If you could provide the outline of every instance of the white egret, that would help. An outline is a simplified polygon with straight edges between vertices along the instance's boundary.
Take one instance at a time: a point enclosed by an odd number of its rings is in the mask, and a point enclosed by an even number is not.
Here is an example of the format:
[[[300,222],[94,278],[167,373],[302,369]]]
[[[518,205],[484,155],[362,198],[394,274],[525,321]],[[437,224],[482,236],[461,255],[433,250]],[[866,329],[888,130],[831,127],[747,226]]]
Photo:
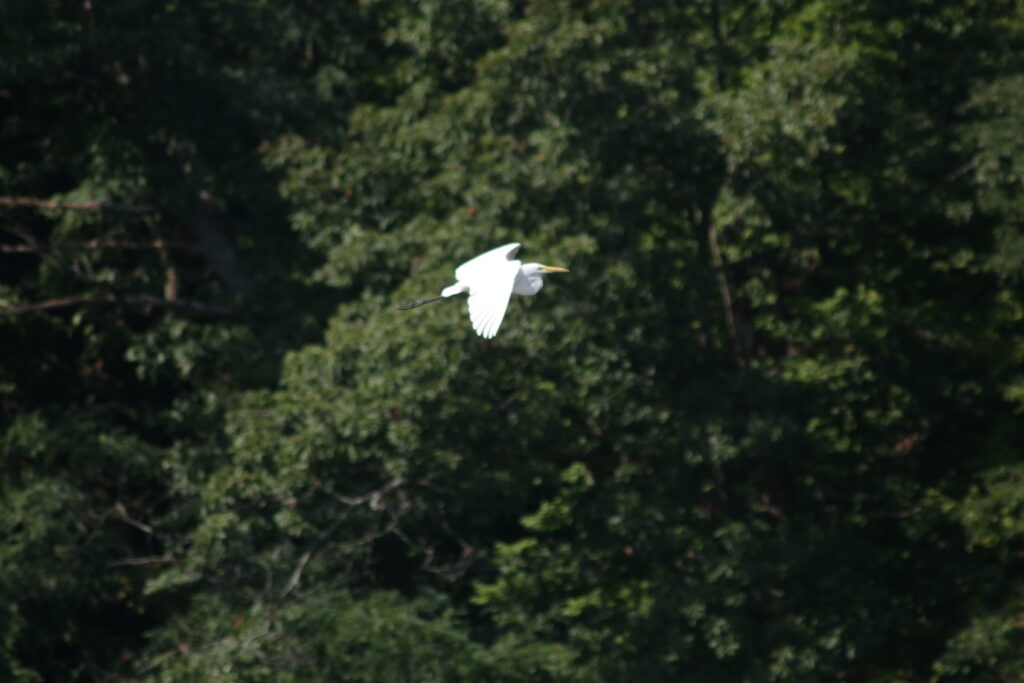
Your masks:
[[[401,305],[400,309],[408,309],[468,292],[468,305],[470,318],[473,328],[480,336],[490,339],[496,335],[504,316],[512,293],[527,296],[536,295],[544,287],[543,274],[569,272],[568,269],[535,263],[524,264],[513,258],[521,247],[520,243],[510,243],[484,253],[460,265],[455,271],[456,283],[444,289],[439,296],[412,301]]]

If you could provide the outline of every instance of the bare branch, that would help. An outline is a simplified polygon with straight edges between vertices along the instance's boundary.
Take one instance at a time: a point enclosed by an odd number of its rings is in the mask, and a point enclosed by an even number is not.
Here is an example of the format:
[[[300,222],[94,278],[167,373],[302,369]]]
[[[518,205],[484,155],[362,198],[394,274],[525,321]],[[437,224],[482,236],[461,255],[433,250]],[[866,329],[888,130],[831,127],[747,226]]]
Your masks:
[[[719,291],[727,332],[731,341],[737,363],[741,367],[745,366],[745,358],[737,330],[734,314],[734,309],[728,281],[723,267],[724,262],[717,239],[717,231],[713,221],[709,219],[707,223],[707,241],[710,253],[711,261]]]
[[[361,496],[355,497],[345,496],[325,488],[333,497],[344,504],[352,506],[361,505],[369,502],[372,509],[379,509],[381,496],[386,493],[404,484],[406,480],[402,477],[396,477],[381,487]]]
[[[115,509],[123,522],[140,530],[150,535],[153,535],[157,533],[152,527],[142,522],[131,517],[122,502],[118,501],[115,505]]]
[[[97,240],[74,242],[50,242],[49,247],[54,250],[94,250],[113,249],[136,250],[182,250],[197,251],[197,246],[187,243],[158,239],[150,241],[101,241]],[[0,253],[23,253],[40,251],[41,247],[29,244],[21,245],[0,245]]]
[[[291,575],[289,580],[280,595],[281,598],[286,597],[298,584],[301,578],[302,573],[314,550],[310,549],[303,553]]]
[[[215,317],[232,317],[237,315],[238,311],[234,309],[185,299],[169,300],[147,294],[122,294],[113,296],[109,301],[127,303],[137,305],[184,310]]]
[[[22,245],[0,245],[0,253],[31,253],[39,251],[37,247],[33,245],[24,244]]]
[[[200,194],[200,205],[194,224],[197,239],[194,244],[175,243],[158,240],[151,242],[125,241],[99,241],[50,245],[51,252],[64,248],[110,249],[189,249],[201,253],[214,268],[221,280],[236,292],[245,294],[253,291],[256,285],[244,270],[242,261],[226,230],[219,219],[208,194],[204,192]],[[131,206],[112,205],[100,200],[77,202],[67,202],[27,197],[0,197],[0,207],[26,207],[40,209],[88,211],[103,214],[122,214],[141,215],[159,213],[160,209],[151,205]],[[0,253],[21,253],[34,251],[45,254],[47,248],[37,240],[26,237],[16,230],[10,230],[26,238],[27,245],[0,246]]]
[[[41,209],[87,211],[98,213],[114,213],[138,215],[156,213],[158,208],[146,205],[132,207],[128,206],[113,205],[99,200],[92,200],[80,202],[67,202],[26,197],[6,197],[0,196],[0,207],[25,207]]]
[[[104,304],[123,303],[141,306],[182,310],[215,317],[232,317],[238,315],[238,310],[184,299],[170,300],[147,294],[138,294],[126,293],[120,294],[108,293],[81,295],[57,298],[44,301],[0,308],[0,315],[13,315],[65,307],[90,304]]]
[[[949,174],[944,178],[944,182],[947,183],[951,182],[968,172],[976,168],[977,164],[977,160],[971,160],[958,168]]]
[[[721,91],[725,90],[725,45],[721,28],[721,22],[719,5],[718,0],[712,0],[711,5],[711,25],[715,43],[715,56],[716,62],[715,66],[716,90]]]
[[[106,567],[143,565],[152,564],[164,564],[173,562],[173,558],[167,554],[160,556],[146,556],[113,561],[107,563]]]
[[[212,207],[204,200],[196,216],[194,224],[196,232],[196,248],[214,268],[221,280],[236,292],[245,293],[253,291],[255,285],[243,268],[242,260]]]
[[[0,309],[0,315],[15,315],[24,313],[84,304],[89,303],[96,303],[95,297],[87,295],[79,295],[52,299],[35,303],[11,306]]]
[[[93,285],[103,285],[90,275],[84,272],[74,263],[64,261],[62,257],[49,248],[28,229],[15,225],[4,225],[3,229],[20,237],[26,243],[24,246],[39,254],[43,259],[48,259],[71,272],[77,277]]]
[[[348,515],[339,515],[332,524],[318,534],[316,538],[300,556],[288,581],[279,594],[279,598],[284,598],[299,585],[304,570],[313,555],[331,536]],[[368,504],[371,509],[379,511],[382,507],[381,499],[383,495],[401,486],[406,480],[402,477],[396,477],[378,489],[357,497],[344,496],[321,486],[323,490],[328,491],[337,500],[349,506]],[[372,530],[354,543],[340,545],[345,546],[354,546],[363,545],[390,533],[395,533],[411,544],[398,528],[398,519],[408,506],[404,499],[397,514],[390,507],[385,508],[391,520],[382,528]]]

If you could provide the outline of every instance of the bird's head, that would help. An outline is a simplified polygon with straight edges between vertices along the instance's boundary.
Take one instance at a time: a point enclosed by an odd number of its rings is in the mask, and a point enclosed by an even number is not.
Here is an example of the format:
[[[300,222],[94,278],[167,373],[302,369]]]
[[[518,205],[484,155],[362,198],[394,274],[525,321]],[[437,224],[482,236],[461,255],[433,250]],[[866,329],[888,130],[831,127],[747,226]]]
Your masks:
[[[565,268],[550,266],[538,263],[527,263],[522,266],[523,271],[527,276],[536,274],[541,275],[549,273],[565,273],[570,271]]]

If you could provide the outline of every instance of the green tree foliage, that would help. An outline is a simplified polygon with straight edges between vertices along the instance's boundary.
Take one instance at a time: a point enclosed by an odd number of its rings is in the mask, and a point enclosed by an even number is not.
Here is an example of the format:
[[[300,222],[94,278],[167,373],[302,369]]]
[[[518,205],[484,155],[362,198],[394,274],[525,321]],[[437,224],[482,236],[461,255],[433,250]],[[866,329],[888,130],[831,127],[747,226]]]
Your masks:
[[[283,226],[285,208],[259,150],[264,141],[289,130],[329,139],[351,106],[363,44],[339,39],[339,29],[359,30],[344,8],[320,12],[300,3],[277,7],[256,3],[39,2],[16,0],[0,4],[0,447],[3,461],[0,489],[5,520],[0,543],[0,591],[5,605],[0,679],[93,680],[116,670],[128,671],[145,633],[166,618],[165,605],[143,597],[145,578],[168,562],[167,545],[186,529],[192,507],[180,504],[180,485],[201,477],[223,438],[221,411],[231,392],[273,377],[276,353],[308,335],[321,314],[319,289],[305,285],[305,271],[313,262]],[[301,310],[283,307],[294,298],[307,303]]]
[[[13,260],[3,279],[12,349],[31,362],[5,365],[4,501],[11,512],[0,549],[9,608],[0,619],[8,671],[27,677],[140,677],[151,681],[236,680],[1004,680],[1022,674],[1022,386],[1022,19],[1019,3],[1005,2],[553,2],[374,0],[333,9],[298,3],[167,4],[145,19],[161,39],[140,49],[130,6],[40,7],[34,34],[10,30],[3,92],[19,102],[0,130],[13,143],[0,170],[5,195],[49,200],[4,207]],[[571,267],[534,298],[515,298],[495,341],[475,337],[459,300],[401,312],[393,305],[449,284],[454,264],[511,240],[524,242],[524,258]],[[139,231],[192,249],[90,250],[85,241],[139,239]],[[111,609],[126,614],[118,630],[82,629]],[[62,649],[44,653],[29,646],[44,632],[62,633]],[[322,338],[313,342],[328,290],[336,299]],[[81,305],[37,305],[60,296],[92,297]]]

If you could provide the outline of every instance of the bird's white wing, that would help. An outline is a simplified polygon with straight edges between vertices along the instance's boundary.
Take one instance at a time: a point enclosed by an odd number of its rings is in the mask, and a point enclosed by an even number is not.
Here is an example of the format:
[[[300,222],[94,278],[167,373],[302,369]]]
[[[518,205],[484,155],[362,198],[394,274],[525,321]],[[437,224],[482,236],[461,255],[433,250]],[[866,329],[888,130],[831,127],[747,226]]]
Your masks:
[[[510,261],[506,259],[500,259],[488,264],[486,269],[473,269],[467,276],[459,275],[459,280],[469,285],[468,305],[471,322],[474,329],[480,336],[489,339],[496,335],[504,317],[520,265],[519,261]]]
[[[499,266],[504,262],[508,262],[512,260],[520,248],[520,243],[509,243],[486,252],[460,265],[455,271],[456,279],[464,282],[473,279],[473,273],[481,270],[488,271]]]

